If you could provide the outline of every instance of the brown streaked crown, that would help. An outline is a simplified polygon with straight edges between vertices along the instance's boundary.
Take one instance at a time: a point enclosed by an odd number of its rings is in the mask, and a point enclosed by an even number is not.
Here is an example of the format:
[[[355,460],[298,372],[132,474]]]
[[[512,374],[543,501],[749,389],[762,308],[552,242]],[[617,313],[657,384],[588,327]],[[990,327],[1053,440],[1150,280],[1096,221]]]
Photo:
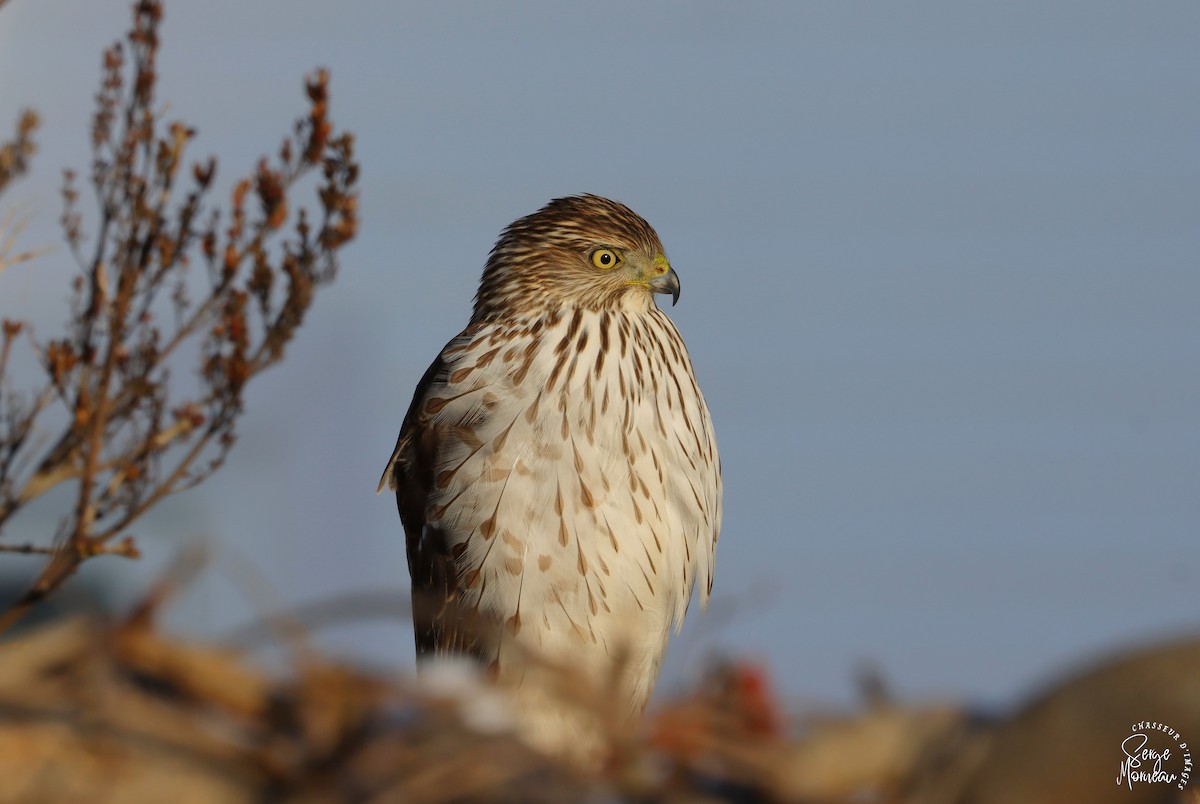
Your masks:
[[[547,307],[579,306],[597,309],[615,305],[626,293],[644,293],[649,305],[650,292],[630,285],[621,271],[603,271],[590,264],[590,254],[597,248],[612,248],[624,254],[627,260],[650,262],[664,250],[654,229],[641,217],[621,203],[595,195],[587,194],[554,199],[541,209],[512,223],[504,230],[488,257],[476,296],[472,322],[491,320]]]

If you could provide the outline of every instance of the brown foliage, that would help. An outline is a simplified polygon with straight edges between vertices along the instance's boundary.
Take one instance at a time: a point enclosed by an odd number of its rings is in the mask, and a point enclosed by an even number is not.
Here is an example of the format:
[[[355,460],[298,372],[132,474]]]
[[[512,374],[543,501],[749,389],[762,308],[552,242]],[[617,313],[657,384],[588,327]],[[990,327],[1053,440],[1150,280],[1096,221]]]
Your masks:
[[[16,133],[13,140],[0,146],[0,193],[11,182],[27,172],[29,161],[36,152],[36,144],[32,136],[39,126],[38,114],[30,110],[24,110],[17,123]]]
[[[1046,689],[1006,717],[982,720],[953,705],[904,706],[879,695],[858,713],[804,716],[798,729],[785,718],[761,668],[735,661],[717,666],[694,692],[652,712],[641,730],[607,734],[608,758],[602,768],[582,769],[534,752],[513,735],[514,720],[495,709],[497,692],[482,678],[441,673],[432,685],[337,664],[298,648],[288,674],[272,677],[234,650],[165,638],[153,624],[159,608],[181,587],[179,578],[169,578],[121,623],[82,618],[60,621],[10,642],[0,660],[0,801],[236,802],[661,801],[935,804],[1121,802],[1164,804],[1200,801],[1191,785],[1181,792],[1174,784],[1115,785],[1122,740],[1147,713],[1160,712],[1185,737],[1200,732],[1200,702],[1176,694],[1193,683],[1200,642],[1191,640],[1158,645],[1093,666]],[[272,618],[254,630],[254,642],[271,633],[296,646],[297,630]],[[394,609],[394,601],[377,599],[341,612],[354,617]]]
[[[320,70],[305,83],[310,107],[273,159],[262,158],[252,176],[236,181],[227,212],[210,204],[217,163],[211,156],[184,172],[185,153],[197,130],[177,121],[165,122],[155,108],[161,2],[139,0],[126,41],[105,50],[91,131],[91,185],[100,206],[96,235],[84,235],[75,171],[64,171],[62,232],[81,270],[72,287],[72,319],[62,335],[40,342],[27,322],[5,319],[0,346],[0,537],[18,510],[63,482],[75,483],[74,504],[50,543],[0,544],[0,551],[49,555],[36,582],[0,619],[0,631],[12,624],[26,609],[59,587],[85,560],[104,553],[136,558],[138,550],[127,528],[163,498],[198,485],[220,466],[234,443],[247,383],[281,358],[319,290],[336,276],[338,250],[356,234],[356,180],[352,134],[336,132],[328,114],[328,71]],[[26,112],[14,141],[0,149],[0,188],[27,168],[37,116]],[[45,374],[41,385],[22,395],[10,390],[5,372],[12,349],[19,344],[33,350]],[[313,217],[302,207],[293,214],[287,198],[306,175],[317,173],[319,212]],[[36,427],[44,432],[55,408],[65,414],[61,428],[48,445],[30,438]],[[200,388],[188,391],[170,375],[194,360]]]

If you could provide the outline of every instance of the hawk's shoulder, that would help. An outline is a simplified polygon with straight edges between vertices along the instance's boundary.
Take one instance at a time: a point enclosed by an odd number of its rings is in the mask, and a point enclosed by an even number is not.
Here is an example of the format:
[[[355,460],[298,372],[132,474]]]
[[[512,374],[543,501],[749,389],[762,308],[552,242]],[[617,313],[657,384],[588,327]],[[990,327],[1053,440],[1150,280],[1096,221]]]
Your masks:
[[[480,327],[473,324],[450,341],[426,370],[417,385],[405,416],[393,451],[382,474],[376,492],[381,493],[385,486],[395,492],[400,493],[404,484],[419,462],[420,434],[425,425],[421,415],[424,401],[441,385],[445,384],[456,360],[462,355],[464,346],[475,338]]]

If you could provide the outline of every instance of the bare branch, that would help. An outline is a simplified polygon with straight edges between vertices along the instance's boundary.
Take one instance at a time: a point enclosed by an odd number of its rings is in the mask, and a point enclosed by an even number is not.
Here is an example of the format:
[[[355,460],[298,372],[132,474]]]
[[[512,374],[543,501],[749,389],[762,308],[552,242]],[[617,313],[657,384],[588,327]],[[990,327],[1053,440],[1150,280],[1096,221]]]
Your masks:
[[[0,219],[0,275],[9,267],[32,260],[50,252],[50,248],[45,247],[16,252],[16,242],[20,234],[24,231],[31,219],[28,213],[20,215],[14,210],[7,210]]]
[[[75,483],[73,507],[60,524],[55,546],[33,544],[6,550],[51,556],[36,582],[0,623],[0,632],[30,606],[57,588],[86,560],[99,554],[137,555],[125,529],[168,496],[196,486],[218,469],[235,442],[247,383],[281,358],[319,290],[337,275],[337,250],[355,235],[357,226],[356,175],[352,136],[336,132],[329,116],[328,72],[320,70],[304,84],[310,107],[274,160],[261,159],[251,175],[236,182],[226,214],[207,204],[217,164],[212,157],[184,172],[186,150],[197,132],[181,122],[164,122],[154,107],[162,4],[156,0],[138,0],[127,39],[105,50],[91,131],[92,159],[90,180],[99,208],[99,228],[90,239],[82,230],[75,172],[64,171],[62,230],[81,271],[73,283],[69,331],[40,345],[29,339],[45,374],[45,386],[29,402],[0,394],[0,532],[20,507],[64,482]],[[36,419],[56,398],[66,406],[67,422],[38,452],[28,438]],[[308,212],[288,200],[301,180],[317,172],[320,228],[310,228]],[[181,360],[198,362],[199,389],[184,392],[171,378],[170,368]],[[23,323],[6,321],[0,356],[0,382]],[[197,261],[205,264],[207,280],[188,271]],[[23,145],[10,152],[26,158],[32,147]],[[12,157],[13,174],[25,164]],[[26,141],[37,121],[22,130]]]

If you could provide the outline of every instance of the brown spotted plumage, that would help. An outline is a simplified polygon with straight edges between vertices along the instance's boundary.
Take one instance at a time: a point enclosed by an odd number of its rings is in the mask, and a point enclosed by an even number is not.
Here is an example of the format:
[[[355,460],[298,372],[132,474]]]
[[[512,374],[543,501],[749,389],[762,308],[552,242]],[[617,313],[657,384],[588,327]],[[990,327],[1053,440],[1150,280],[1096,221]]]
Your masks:
[[[721,476],[713,427],[683,342],[671,321],[653,302],[653,293],[679,294],[679,284],[653,228],[624,205],[595,196],[561,198],[506,228],[486,262],[469,326],[446,346],[419,382],[382,481],[395,491],[406,535],[418,654],[472,654],[520,695],[522,726],[535,743],[551,748],[583,726],[547,693],[545,664],[568,666],[585,683],[616,695],[620,712],[639,713],[653,688],[671,627],[681,625],[697,578],[703,603],[708,601],[721,518]]]

